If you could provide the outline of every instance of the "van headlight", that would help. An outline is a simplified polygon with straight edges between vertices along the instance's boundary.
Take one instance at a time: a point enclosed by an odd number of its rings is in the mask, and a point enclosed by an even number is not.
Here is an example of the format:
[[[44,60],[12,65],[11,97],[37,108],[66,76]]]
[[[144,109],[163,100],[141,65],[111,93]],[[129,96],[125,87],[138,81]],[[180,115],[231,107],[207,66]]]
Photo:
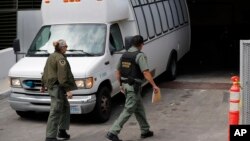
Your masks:
[[[21,82],[19,78],[10,78],[10,81],[11,87],[21,87]]]
[[[90,77],[88,78],[75,80],[75,82],[78,88],[87,89],[88,89],[92,88],[93,84],[93,77]]]

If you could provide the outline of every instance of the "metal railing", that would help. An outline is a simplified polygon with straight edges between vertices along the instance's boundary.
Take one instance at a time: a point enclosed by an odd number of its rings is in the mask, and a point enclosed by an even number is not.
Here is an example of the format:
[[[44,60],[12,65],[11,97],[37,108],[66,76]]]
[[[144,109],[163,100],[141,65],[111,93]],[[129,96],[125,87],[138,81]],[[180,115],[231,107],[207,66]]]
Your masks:
[[[250,124],[250,40],[241,40],[240,43],[240,83],[242,88],[241,91],[241,120],[241,124]]]

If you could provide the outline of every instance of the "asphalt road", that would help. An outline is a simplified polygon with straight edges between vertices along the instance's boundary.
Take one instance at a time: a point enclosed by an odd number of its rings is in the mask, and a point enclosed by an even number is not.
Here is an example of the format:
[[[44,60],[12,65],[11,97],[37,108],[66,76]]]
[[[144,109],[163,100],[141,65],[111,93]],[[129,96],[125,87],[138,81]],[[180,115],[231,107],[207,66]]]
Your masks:
[[[155,136],[147,139],[140,139],[140,132],[138,124],[133,115],[128,121],[119,135],[119,137],[125,141],[197,141],[226,141],[228,138],[228,90],[230,87],[230,72],[212,72],[214,73],[191,74],[181,74],[176,81],[170,82],[158,79],[157,82],[161,89],[162,97],[162,101],[158,104],[155,105],[151,103],[151,97],[152,89],[148,86],[144,87],[143,92],[143,99],[145,106],[148,119]],[[0,100],[0,141],[43,141],[45,138],[45,133],[47,117],[46,114],[39,114],[27,119],[21,118],[10,107],[6,97],[5,99]],[[104,141],[106,133],[120,113],[124,105],[124,95],[118,95],[112,99],[113,103],[113,111],[110,120],[105,123],[96,123],[86,116],[72,116],[71,121],[71,126],[69,132],[71,135],[71,141]]]

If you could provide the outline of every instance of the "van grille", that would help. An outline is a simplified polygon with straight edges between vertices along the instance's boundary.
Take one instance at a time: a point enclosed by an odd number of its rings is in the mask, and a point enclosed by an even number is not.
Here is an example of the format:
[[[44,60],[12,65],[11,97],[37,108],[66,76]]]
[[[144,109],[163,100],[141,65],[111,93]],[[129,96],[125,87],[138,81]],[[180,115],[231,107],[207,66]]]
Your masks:
[[[41,80],[37,80],[28,79],[24,80],[23,79],[22,84],[23,88],[27,90],[34,91],[40,91],[41,85]]]

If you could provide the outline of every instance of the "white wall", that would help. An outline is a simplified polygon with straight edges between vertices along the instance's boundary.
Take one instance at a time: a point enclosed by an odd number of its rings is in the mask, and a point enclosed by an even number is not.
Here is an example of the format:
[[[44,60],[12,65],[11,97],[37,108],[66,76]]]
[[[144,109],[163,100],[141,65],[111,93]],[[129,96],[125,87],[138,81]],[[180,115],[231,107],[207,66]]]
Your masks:
[[[1,50],[0,51],[0,79],[6,78],[8,75],[9,70],[16,62],[16,57],[14,53],[13,48],[9,48]]]
[[[24,11],[18,11],[17,28],[17,38],[21,39],[20,40],[20,46],[21,52],[25,52],[26,53],[31,44],[31,43],[35,37],[35,36],[41,27],[43,23],[42,20],[41,11],[39,10],[26,10]]]

